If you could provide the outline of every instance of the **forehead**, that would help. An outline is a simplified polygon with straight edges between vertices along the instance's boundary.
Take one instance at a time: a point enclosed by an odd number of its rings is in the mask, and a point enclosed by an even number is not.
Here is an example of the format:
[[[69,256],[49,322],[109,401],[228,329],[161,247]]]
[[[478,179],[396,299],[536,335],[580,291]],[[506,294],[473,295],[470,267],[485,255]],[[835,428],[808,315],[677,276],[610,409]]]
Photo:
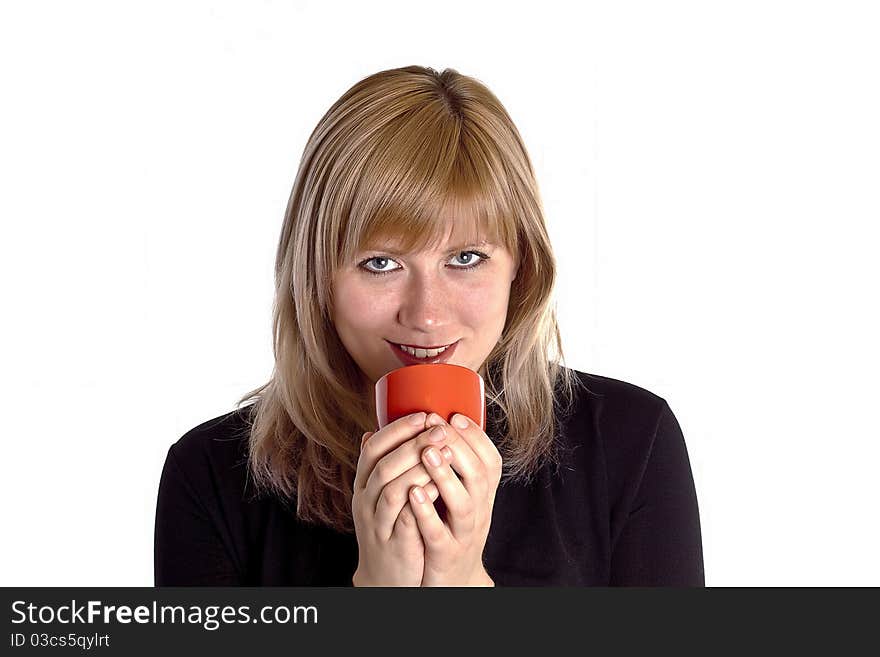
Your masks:
[[[498,243],[498,235],[486,226],[487,221],[481,221],[475,217],[451,216],[447,214],[430,222],[414,224],[406,221],[391,221],[374,227],[362,236],[362,249],[382,249],[401,254],[423,251],[446,251],[459,247],[480,245],[491,246]]]
[[[494,241],[482,233],[475,236],[470,236],[463,232],[456,235],[447,236],[443,241],[430,243],[419,248],[414,244],[415,240],[399,235],[377,235],[367,241],[362,250],[382,250],[399,255],[403,255],[421,250],[428,251],[443,252],[460,248],[479,246],[492,247],[497,245]]]

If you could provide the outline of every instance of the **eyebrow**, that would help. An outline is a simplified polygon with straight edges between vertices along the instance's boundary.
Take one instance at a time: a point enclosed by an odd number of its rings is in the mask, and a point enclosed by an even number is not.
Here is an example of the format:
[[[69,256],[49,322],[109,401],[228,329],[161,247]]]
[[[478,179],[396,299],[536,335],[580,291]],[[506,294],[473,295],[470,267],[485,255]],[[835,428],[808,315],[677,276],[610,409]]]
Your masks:
[[[469,242],[463,243],[449,247],[445,252],[452,252],[464,249],[467,247],[478,246],[496,246],[494,243],[484,239],[484,240],[477,242]],[[398,256],[407,255],[406,253],[397,250],[393,248],[384,247],[370,247],[363,249],[364,252],[369,251],[380,251]]]

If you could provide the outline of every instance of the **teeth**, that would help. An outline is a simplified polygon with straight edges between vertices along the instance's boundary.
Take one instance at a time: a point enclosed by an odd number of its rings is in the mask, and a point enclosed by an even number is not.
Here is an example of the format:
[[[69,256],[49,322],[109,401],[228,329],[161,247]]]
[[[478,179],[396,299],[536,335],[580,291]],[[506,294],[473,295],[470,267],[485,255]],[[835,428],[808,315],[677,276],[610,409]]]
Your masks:
[[[427,349],[418,348],[414,349],[403,345],[398,345],[401,349],[418,358],[434,358],[448,348],[448,345],[438,349]]]

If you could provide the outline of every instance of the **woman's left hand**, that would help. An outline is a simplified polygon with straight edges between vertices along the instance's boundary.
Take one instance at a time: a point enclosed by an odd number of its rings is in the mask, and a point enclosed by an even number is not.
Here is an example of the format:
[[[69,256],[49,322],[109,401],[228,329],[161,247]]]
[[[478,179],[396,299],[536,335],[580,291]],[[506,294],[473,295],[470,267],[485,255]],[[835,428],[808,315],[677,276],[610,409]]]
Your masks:
[[[428,447],[421,453],[424,466],[436,485],[446,508],[447,523],[441,519],[433,503],[425,497],[419,500],[419,487],[415,486],[410,490],[410,505],[416,518],[425,548],[425,559],[422,586],[495,586],[482,564],[482,556],[490,526],[496,491],[500,481],[502,460],[497,448],[482,429],[465,415],[457,414],[451,419],[454,423],[459,417],[465,420],[466,426],[462,428],[447,423],[435,412],[426,419],[426,426],[442,425],[447,433],[443,450],[450,450],[444,458],[437,447]],[[439,463],[430,461],[431,450],[440,457]]]

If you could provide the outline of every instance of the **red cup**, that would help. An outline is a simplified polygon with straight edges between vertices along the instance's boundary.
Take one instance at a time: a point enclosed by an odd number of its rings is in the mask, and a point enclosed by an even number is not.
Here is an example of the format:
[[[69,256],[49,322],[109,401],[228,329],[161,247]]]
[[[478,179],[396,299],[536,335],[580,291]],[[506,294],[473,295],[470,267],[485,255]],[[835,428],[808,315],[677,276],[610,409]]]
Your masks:
[[[484,381],[478,372],[466,367],[443,363],[403,366],[382,376],[375,384],[376,411],[379,429],[401,417],[417,412],[436,413],[448,423],[454,414],[459,413],[467,416],[485,431],[486,423],[486,407]]]

